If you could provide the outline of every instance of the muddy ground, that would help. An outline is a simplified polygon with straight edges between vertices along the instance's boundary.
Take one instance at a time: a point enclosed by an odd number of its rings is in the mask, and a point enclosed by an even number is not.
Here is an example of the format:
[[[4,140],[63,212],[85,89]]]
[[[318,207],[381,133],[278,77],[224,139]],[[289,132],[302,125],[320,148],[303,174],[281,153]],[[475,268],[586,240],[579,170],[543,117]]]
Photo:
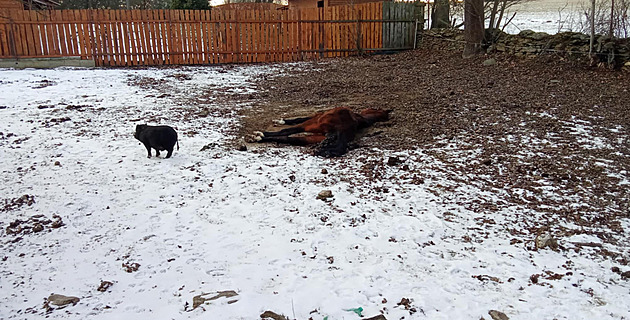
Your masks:
[[[500,201],[474,201],[468,205],[471,210],[499,210],[515,205],[523,205],[534,210],[548,213],[547,220],[531,226],[530,233],[547,227],[569,236],[577,229],[596,225],[608,231],[593,230],[604,242],[615,243],[624,231],[619,219],[629,217],[630,192],[627,184],[630,161],[628,133],[630,126],[630,73],[588,66],[584,62],[569,61],[555,55],[521,58],[505,55],[484,55],[463,60],[460,49],[427,42],[422,49],[397,54],[327,60],[306,64],[289,64],[281,67],[284,73],[274,76],[264,76],[257,80],[258,93],[225,97],[254,105],[244,112],[238,137],[244,137],[255,130],[270,129],[271,120],[283,117],[302,116],[337,106],[347,106],[357,110],[364,108],[384,108],[393,110],[391,120],[369,129],[356,141],[359,149],[376,147],[394,152],[420,148],[442,160],[455,181],[465,184],[474,183],[491,192],[500,190],[505,194]],[[497,60],[495,65],[483,65],[489,57]],[[353,161],[352,153],[337,161]]]

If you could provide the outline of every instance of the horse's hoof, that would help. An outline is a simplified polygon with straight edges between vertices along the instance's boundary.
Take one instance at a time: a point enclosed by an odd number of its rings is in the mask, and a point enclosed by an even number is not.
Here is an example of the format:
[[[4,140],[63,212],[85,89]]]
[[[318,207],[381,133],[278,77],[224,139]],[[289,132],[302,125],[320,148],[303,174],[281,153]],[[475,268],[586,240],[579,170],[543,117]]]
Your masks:
[[[253,135],[261,138],[265,137],[264,133],[259,131],[256,131],[252,134],[255,134]]]
[[[255,133],[246,137],[245,138],[245,142],[251,143],[260,142],[262,139],[263,138]]]
[[[275,126],[280,126],[285,125],[285,123],[284,119],[275,119],[277,120],[273,120],[274,127]]]

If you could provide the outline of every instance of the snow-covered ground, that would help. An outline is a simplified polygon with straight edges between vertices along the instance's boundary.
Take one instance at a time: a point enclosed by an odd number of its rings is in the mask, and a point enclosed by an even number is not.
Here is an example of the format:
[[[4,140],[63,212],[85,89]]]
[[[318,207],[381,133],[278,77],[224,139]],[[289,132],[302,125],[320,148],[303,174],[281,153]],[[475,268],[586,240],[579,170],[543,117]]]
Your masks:
[[[533,249],[535,234],[530,234],[513,222],[539,218],[523,204],[495,214],[469,210],[457,199],[494,198],[493,193],[448,178],[438,160],[421,149],[395,153],[385,150],[354,151],[340,159],[329,160],[310,156],[295,148],[264,148],[236,151],[229,139],[238,123],[236,111],[250,106],[221,104],[200,93],[249,94],[252,76],[276,74],[275,66],[239,66],[125,70],[123,69],[0,70],[0,165],[2,169],[0,221],[0,318],[5,319],[134,319],[256,319],[267,310],[296,319],[357,319],[384,314],[387,319],[490,319],[489,310],[499,310],[512,319],[629,319],[630,284],[610,269],[617,264],[589,251],[602,247],[628,256],[628,248],[603,244],[594,236],[576,235],[560,239],[563,250]],[[171,159],[147,158],[145,148],[132,137],[136,123],[169,124],[178,129],[180,148]],[[43,304],[52,293],[81,298],[79,302],[61,309]],[[234,291],[237,296],[210,300],[193,309],[193,297],[204,294],[207,299],[223,291]],[[329,188],[335,197],[326,201],[316,199],[318,192]],[[392,155],[403,160],[407,168],[386,164]],[[47,219],[64,222],[62,226],[41,222]],[[579,251],[572,243],[584,243]],[[448,152],[449,143],[439,147]]]
[[[570,31],[579,32],[583,31],[580,22],[587,21],[583,13],[590,8],[589,1],[583,0],[534,0],[532,1],[526,1],[520,4],[511,7],[506,15],[508,19],[515,13],[514,19],[506,26],[505,31],[509,33],[518,33],[523,30],[527,29],[539,32],[546,32],[552,34],[559,32]]]
[[[579,32],[585,32],[584,28],[586,19],[584,12],[590,8],[590,1],[584,0],[527,0],[511,6],[507,9],[502,19],[501,27],[506,32],[512,34],[517,34],[523,30],[532,30],[538,32],[545,32],[551,34],[568,31]],[[456,21],[463,22],[463,4],[455,15]]]

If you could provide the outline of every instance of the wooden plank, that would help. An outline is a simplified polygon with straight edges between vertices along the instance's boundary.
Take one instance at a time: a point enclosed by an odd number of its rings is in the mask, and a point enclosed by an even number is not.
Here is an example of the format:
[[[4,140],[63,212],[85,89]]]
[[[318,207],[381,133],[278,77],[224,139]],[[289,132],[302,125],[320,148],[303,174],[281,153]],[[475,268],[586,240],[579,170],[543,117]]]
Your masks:
[[[147,41],[147,54],[148,60],[151,65],[159,65],[158,58],[156,53],[157,48],[156,41],[156,33],[155,29],[156,25],[156,18],[155,16],[156,10],[145,10],[143,15],[145,22],[145,26]]]
[[[85,33],[83,29],[83,24],[82,22],[80,10],[71,10],[70,14],[71,18],[74,22],[73,22],[75,33],[76,42],[75,53],[83,59],[86,57],[85,52],[84,46],[85,40]]]
[[[103,27],[101,21],[102,14],[100,10],[91,10],[92,17],[94,22],[93,24],[94,32],[94,44],[95,44],[93,52],[95,53],[95,57],[96,65],[101,66],[105,66],[104,56],[104,52],[103,48],[104,44],[103,31]]]
[[[103,66],[102,45],[101,32],[100,23],[99,18],[100,20],[99,10],[90,10],[90,19],[92,23],[93,44],[93,49],[92,51],[94,55],[95,65],[98,66]]]
[[[289,44],[288,48],[290,53],[289,55],[290,57],[290,61],[297,61],[297,33],[295,32],[295,28],[298,24],[294,22],[292,22],[288,24],[287,28],[289,35],[288,33]],[[295,12],[293,11],[287,11],[287,19],[291,21],[295,21]]]
[[[256,24],[252,22],[247,24],[247,33],[246,31],[247,39],[247,49],[252,52],[256,50],[255,45],[255,28]],[[254,21],[255,17],[255,10],[251,9],[252,10],[247,10],[245,14],[249,21]],[[256,55],[257,54],[253,53],[248,55],[248,63],[252,63],[256,62]]]
[[[192,28],[193,28],[192,24],[188,23],[191,20],[190,17],[191,10],[183,10],[183,18],[182,25],[184,32],[184,37],[182,38],[183,44],[184,52],[186,52],[185,57],[185,64],[190,65],[194,63],[193,56],[193,41],[194,43]]]
[[[43,43],[42,39],[41,26],[39,22],[39,13],[35,11],[30,11],[29,21],[34,22],[32,26],[33,38],[34,42],[33,44],[34,48],[34,52],[36,56],[43,56]]]
[[[251,40],[250,46],[251,50],[256,51],[258,50],[258,28],[259,24],[257,23],[258,19],[257,12],[261,10],[251,10],[250,9],[249,14],[250,19],[255,22],[250,24],[250,42]],[[255,63],[259,62],[259,55],[255,53],[251,55],[251,62]]]
[[[37,23],[38,17],[38,12],[30,10],[28,16],[28,21],[31,22],[32,49],[31,53],[36,56],[42,56],[42,45],[39,28],[39,24]]]
[[[127,20],[128,22],[128,10],[108,10],[110,24],[109,22],[110,33],[109,33],[111,40],[110,52],[115,66],[131,66],[130,59],[131,58],[128,44],[128,38],[133,35],[133,31],[128,29]]]
[[[262,35],[261,33],[262,46],[261,51],[265,52],[263,62],[269,62],[273,61],[273,56],[270,51],[271,51],[271,34],[273,26],[273,23],[263,23],[262,26]],[[264,21],[271,21],[271,11],[267,10],[263,10],[261,19]]]
[[[63,21],[60,10],[54,10],[50,11],[52,20],[53,20],[55,26],[53,34],[56,33],[55,38],[56,46],[54,47],[58,48],[58,54],[63,55],[67,55],[68,53],[67,46],[67,42],[64,28]]]
[[[225,22],[225,33],[226,39],[225,46],[225,50],[227,53],[225,63],[232,63],[234,60],[232,53],[234,52],[233,27],[233,23]],[[223,18],[227,21],[232,20],[232,10],[223,10]]]
[[[42,56],[46,56],[52,53],[51,45],[50,40],[51,42],[51,34],[52,28],[50,24],[49,25],[50,20],[49,15],[45,14],[37,15],[37,20],[40,26],[39,30],[40,30]]]
[[[182,63],[182,50],[180,41],[181,25],[179,17],[181,12],[180,10],[167,10],[170,17],[171,24],[170,25],[170,33],[171,45],[169,49],[171,53],[171,63],[176,65]]]
[[[78,19],[75,16],[74,10],[67,10],[67,17],[69,21],[68,25],[71,39],[72,48],[73,56],[80,56],[79,44],[80,40],[80,31],[77,23]]]
[[[107,51],[106,51],[109,61],[109,66],[118,66],[118,57],[115,55],[119,53],[119,51],[117,47],[117,43],[118,35],[117,36],[118,29],[115,24],[115,11],[111,10],[104,10],[105,19],[107,28],[106,29],[106,45]]]
[[[241,38],[240,32],[241,26],[240,19],[238,14],[239,10],[230,10],[231,14],[231,19],[238,22],[233,23],[233,46],[235,54],[234,55],[234,62],[238,63],[242,62]]]
[[[203,33],[201,27],[202,27],[201,22],[201,10],[194,10],[195,40],[196,60],[196,64],[203,64],[204,61],[203,56]]]
[[[30,15],[31,11],[23,11],[22,20],[24,24],[25,30],[24,28],[25,33],[24,35],[25,37],[27,54],[30,56],[36,55],[35,44],[35,40],[33,30],[33,24],[29,23],[31,22]]]
[[[109,33],[111,28],[109,26],[108,22],[108,18],[109,14],[107,13],[105,9],[98,10],[99,20],[99,29],[101,42],[100,46],[102,58],[103,66],[110,66],[112,62],[110,54],[111,53],[110,44],[110,37]]]
[[[134,50],[135,50],[134,55],[137,65],[145,65],[145,55],[146,49],[144,41],[143,24],[140,14],[139,10],[127,10],[131,16],[131,19],[134,31],[133,33],[134,45],[135,43]]]
[[[120,18],[118,17],[123,13],[119,10],[114,10],[108,9],[104,11],[106,26],[106,32],[105,36],[106,42],[106,52],[109,58],[109,66],[122,66],[125,52],[119,47],[122,45],[122,41],[123,36],[121,35],[126,33],[122,30],[122,26],[118,27],[117,22]]]
[[[15,51],[17,56],[24,56],[28,55],[28,50],[26,38],[26,29],[23,22],[23,11],[14,11],[13,15],[15,23],[14,22],[13,34],[15,45]]]
[[[6,58],[11,56],[11,53],[9,49],[9,33],[8,29],[9,25],[8,21],[6,19],[0,21],[0,57]],[[0,9],[0,15],[8,16],[8,10],[4,10]]]
[[[169,44],[170,40],[168,37],[168,22],[161,22],[156,25],[157,29],[156,33],[157,39],[157,43],[158,61],[162,64],[166,65],[170,64],[170,59],[168,53]],[[166,21],[167,19],[166,11],[163,9],[161,9],[156,11],[158,20],[162,20]]]
[[[89,15],[88,17],[89,11],[87,10],[78,10],[80,18],[82,22],[83,39],[82,48],[84,54],[83,59],[93,59],[93,55],[92,46],[93,41],[92,26],[89,22]]]
[[[134,51],[132,55],[134,59],[136,65],[144,65],[144,61],[143,52],[144,50],[143,45],[142,32],[141,28],[142,24],[136,10],[121,10],[126,12],[128,18],[129,23],[132,27],[132,33],[127,36],[131,36],[133,40],[134,46],[133,45]]]
[[[206,65],[210,63],[209,48],[209,25],[208,20],[209,16],[208,14],[208,10],[204,10],[200,12],[200,19],[201,41],[202,59],[202,63]]]
[[[69,15],[69,10],[60,10],[61,17],[63,21],[62,25],[63,29],[66,39],[66,48],[68,56],[75,56],[75,38],[76,34],[73,30],[71,21],[73,20]]]
[[[192,61],[191,60],[191,51],[190,47],[191,35],[190,28],[191,28],[190,24],[186,23],[189,19],[189,10],[182,10],[180,14],[180,25],[182,32],[182,36],[180,39],[182,45],[183,59],[183,64],[190,65]]]
[[[213,63],[221,63],[223,60],[219,53],[220,47],[222,41],[221,39],[223,35],[221,25],[218,21],[220,16],[217,9],[215,9],[210,12],[212,22],[212,49]]]
[[[196,34],[195,38],[196,60],[196,64],[204,64],[203,51],[203,34],[201,20],[201,16],[202,10],[195,10],[194,13],[195,28]]]
[[[284,12],[276,12],[278,13],[277,18],[279,22],[277,25],[278,26],[277,31],[278,45],[276,49],[280,52],[278,56],[279,60],[283,62],[287,61],[286,48],[286,41],[285,34],[286,36],[285,27],[286,23],[282,21],[286,20],[284,16]]]
[[[188,50],[189,54],[188,65],[197,64],[196,59],[195,48],[196,44],[196,37],[195,24],[191,22],[194,21],[194,10],[187,10],[186,23],[188,30],[189,38],[187,39],[188,43]]]
[[[191,34],[190,39],[190,43],[189,50],[191,53],[190,58],[191,64],[199,64],[198,53],[197,43],[198,39],[197,30],[197,23],[195,23],[195,12],[199,10],[193,10],[189,12],[188,21],[188,25],[190,29],[189,33]]]
[[[140,10],[136,9],[134,12],[138,20],[138,27],[140,35],[140,42],[141,44],[140,51],[141,65],[153,65],[151,58],[151,46],[149,42],[150,41],[147,29],[148,27],[147,10]]]

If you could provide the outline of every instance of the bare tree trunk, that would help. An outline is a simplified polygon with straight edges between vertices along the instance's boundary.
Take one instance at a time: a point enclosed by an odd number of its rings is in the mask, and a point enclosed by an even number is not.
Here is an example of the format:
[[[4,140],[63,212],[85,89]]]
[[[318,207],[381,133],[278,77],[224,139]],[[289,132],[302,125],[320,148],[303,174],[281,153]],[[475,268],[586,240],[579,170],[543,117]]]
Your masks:
[[[450,7],[449,0],[435,0],[434,5],[432,12],[432,18],[431,29],[440,28],[450,28]]]
[[[465,0],[464,7],[464,32],[465,46],[463,54],[464,58],[481,52],[481,46],[484,36],[484,0]]]
[[[499,12],[499,16],[494,27],[494,28],[499,29],[500,29],[501,22],[503,18],[505,11],[507,7],[507,0],[503,0],[501,8]]]
[[[613,0],[611,0],[611,7],[610,18],[609,33],[609,37],[612,38],[614,34],[614,15],[615,1]]]
[[[494,29],[495,27],[496,16],[498,11],[498,7],[500,0],[494,0],[493,6],[490,15],[490,21],[488,27],[490,29]]]
[[[590,36],[589,55],[592,55],[594,41],[595,29],[595,16],[596,4],[596,0],[592,0],[591,17],[590,25],[591,23]]]

